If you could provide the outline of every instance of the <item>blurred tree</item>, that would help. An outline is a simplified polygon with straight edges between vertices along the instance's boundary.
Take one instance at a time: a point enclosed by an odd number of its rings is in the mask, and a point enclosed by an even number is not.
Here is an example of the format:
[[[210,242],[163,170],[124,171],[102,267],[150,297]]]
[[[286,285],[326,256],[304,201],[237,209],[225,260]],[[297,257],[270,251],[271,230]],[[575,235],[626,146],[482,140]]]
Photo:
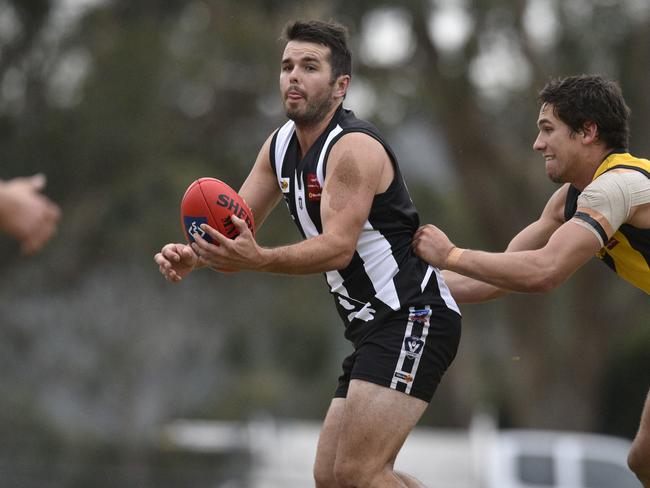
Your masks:
[[[620,79],[633,111],[631,148],[639,154],[650,154],[650,141],[640,136],[650,129],[650,103],[644,95],[650,45],[650,16],[644,2],[546,2],[539,0],[483,0],[472,3],[418,0],[383,2],[228,0],[94,1],[71,13],[63,2],[0,0],[1,13],[15,28],[0,31],[0,158],[3,177],[40,170],[50,175],[49,193],[64,207],[61,235],[41,256],[29,262],[17,260],[10,244],[3,242],[0,329],[1,391],[32,399],[34,410],[68,429],[142,442],[153,425],[173,416],[195,414],[241,418],[266,408],[279,415],[320,417],[327,404],[342,358],[349,349],[319,277],[298,279],[252,275],[200,276],[174,289],[161,282],[150,258],[163,242],[181,239],[177,206],[184,189],[197,176],[214,175],[239,186],[264,140],[283,120],[277,89],[280,30],[290,18],[335,18],[350,25],[356,70],[348,105],[377,124],[395,144],[423,219],[443,226],[461,245],[502,250],[512,235],[538,215],[554,187],[543,177],[541,158],[531,150],[537,113],[536,92],[550,76],[596,71]],[[622,309],[635,311],[638,325],[648,321],[647,298],[614,279],[604,267],[594,264],[581,271],[560,289],[544,297],[514,296],[497,303],[467,307],[462,351],[426,421],[466,426],[475,403],[494,402],[508,425],[598,429],[599,388],[612,339],[629,330],[617,320]],[[270,245],[300,238],[282,207],[261,230],[260,241]],[[296,309],[294,295],[298,293],[304,306]]]

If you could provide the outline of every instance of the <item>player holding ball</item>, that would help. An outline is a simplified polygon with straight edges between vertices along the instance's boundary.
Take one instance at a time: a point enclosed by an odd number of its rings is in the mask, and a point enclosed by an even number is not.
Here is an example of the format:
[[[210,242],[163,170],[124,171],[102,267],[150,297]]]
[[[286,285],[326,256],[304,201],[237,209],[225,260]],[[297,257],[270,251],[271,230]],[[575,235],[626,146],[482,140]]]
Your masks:
[[[232,240],[205,223],[197,225],[206,235],[194,231],[192,244],[168,244],[154,257],[164,277],[173,283],[183,280],[193,269],[204,267],[290,274],[324,273],[338,311],[345,326],[345,335],[355,349],[344,361],[342,373],[320,435],[314,469],[316,487],[420,487],[424,485],[407,474],[394,471],[393,464],[405,440],[425,410],[441,378],[455,356],[460,336],[460,313],[438,269],[428,265],[415,255],[410,244],[420,219],[408,193],[394,153],[377,129],[341,106],[351,79],[351,57],[347,44],[345,28],[337,24],[314,21],[289,23],[285,32],[287,43],[281,58],[280,89],[288,122],[268,137],[239,193],[253,212],[257,229],[282,198],[304,238],[303,242],[273,248],[259,246],[244,219],[231,215],[231,220],[239,235]]]

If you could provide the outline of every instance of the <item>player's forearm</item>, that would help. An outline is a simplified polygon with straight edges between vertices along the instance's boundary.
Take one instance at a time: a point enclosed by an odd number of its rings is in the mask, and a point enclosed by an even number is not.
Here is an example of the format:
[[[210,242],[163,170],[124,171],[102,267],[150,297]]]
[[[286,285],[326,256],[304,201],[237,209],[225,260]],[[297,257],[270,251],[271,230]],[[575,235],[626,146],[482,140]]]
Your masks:
[[[447,269],[490,284],[506,290],[530,293],[546,292],[554,288],[566,279],[552,257],[541,255],[540,251],[529,251],[502,253],[493,253],[471,250],[462,250],[462,252],[454,262],[448,264]]]
[[[504,295],[508,292],[491,284],[489,284],[451,271],[445,270],[443,276],[448,287],[456,302],[461,303],[478,303],[488,301]]]
[[[262,250],[263,262],[259,270],[267,272],[287,274],[308,274],[324,272],[344,268],[348,265],[354,253],[354,249],[347,240],[329,235],[321,235],[295,244],[273,248],[266,248]]]

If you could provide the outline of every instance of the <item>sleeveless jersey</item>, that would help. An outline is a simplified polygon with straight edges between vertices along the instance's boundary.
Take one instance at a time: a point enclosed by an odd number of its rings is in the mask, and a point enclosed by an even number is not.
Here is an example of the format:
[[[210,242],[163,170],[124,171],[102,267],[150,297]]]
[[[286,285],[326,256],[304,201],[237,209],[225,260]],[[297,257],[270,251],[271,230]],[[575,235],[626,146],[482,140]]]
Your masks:
[[[650,229],[641,229],[624,223],[617,230],[604,247],[596,255],[622,278],[646,292],[650,294]],[[634,157],[626,152],[615,152],[606,158],[594,174],[593,181],[605,172],[615,169],[626,169],[638,171],[650,179],[650,161]],[[567,221],[574,217],[577,207],[577,201],[580,191],[571,184],[565,205],[565,217]],[[586,222],[595,227],[602,236],[605,232],[596,221],[585,215]]]
[[[304,238],[315,237],[323,232],[320,209],[321,191],[327,175],[327,162],[331,149],[343,135],[353,132],[365,133],[381,143],[392,161],[395,175],[387,191],[374,197],[368,218],[358,240],[353,258],[345,269],[327,271],[325,276],[339,313],[346,327],[351,323],[368,323],[382,316],[380,308],[388,312],[399,310],[406,306],[423,305],[453,310],[460,313],[438,269],[432,267],[415,256],[411,246],[412,237],[419,226],[419,217],[402,177],[394,153],[374,126],[355,117],[354,113],[339,106],[328,126],[309,149],[302,159],[293,121],[288,122],[273,134],[270,151],[270,160],[285,201],[294,221]]]

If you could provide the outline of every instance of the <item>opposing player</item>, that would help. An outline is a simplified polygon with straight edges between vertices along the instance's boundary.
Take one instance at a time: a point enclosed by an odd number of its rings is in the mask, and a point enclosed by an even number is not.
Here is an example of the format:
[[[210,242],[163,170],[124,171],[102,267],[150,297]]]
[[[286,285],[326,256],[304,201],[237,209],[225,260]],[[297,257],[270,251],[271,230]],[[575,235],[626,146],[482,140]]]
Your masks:
[[[286,30],[287,43],[281,60],[280,89],[289,121],[268,138],[240,192],[253,211],[258,228],[275,205],[283,199],[305,240],[273,249],[259,246],[241,219],[232,218],[241,235],[232,241],[207,226],[203,227],[219,245],[210,244],[198,236],[192,247],[181,244],[167,244],[154,258],[164,276],[174,283],[197,267],[230,268],[289,274],[324,273],[354,352],[343,361],[343,369],[319,439],[314,472],[317,487],[422,487],[416,479],[393,470],[394,461],[406,438],[423,413],[442,376],[456,354],[460,333],[460,314],[438,270],[416,258],[410,244],[420,219],[407,191],[395,155],[377,129],[341,106],[351,79],[351,58],[344,28],[336,24],[314,21],[291,23]]]
[[[564,184],[549,200],[540,217],[514,237],[505,253],[491,253],[458,248],[436,226],[426,225],[419,229],[414,240],[414,248],[417,254],[432,265],[441,267],[456,273],[445,272],[452,293],[459,302],[479,302],[510,291],[529,292],[547,292],[562,283],[592,257],[596,255],[622,278],[650,294],[650,161],[632,156],[627,150],[629,110],[617,84],[598,76],[583,75],[550,81],[540,92],[541,107],[538,120],[539,133],[533,147],[544,155],[548,177],[553,181]],[[640,427],[628,459],[629,465],[646,488],[650,488],[650,394],[643,410]]]

